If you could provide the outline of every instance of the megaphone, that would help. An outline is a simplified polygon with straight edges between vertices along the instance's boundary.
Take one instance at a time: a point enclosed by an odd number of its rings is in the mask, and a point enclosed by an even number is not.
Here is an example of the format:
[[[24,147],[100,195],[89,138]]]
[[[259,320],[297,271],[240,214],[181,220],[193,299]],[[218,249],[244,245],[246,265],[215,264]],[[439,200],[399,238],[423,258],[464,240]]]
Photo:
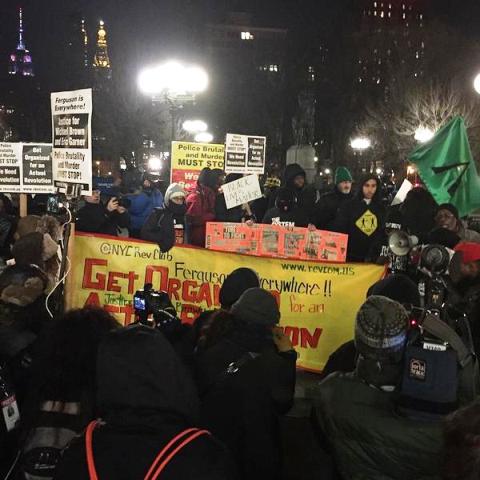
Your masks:
[[[405,232],[401,231],[397,231],[389,235],[388,239],[388,243],[389,247],[393,254],[400,256],[404,256],[408,254],[412,248],[418,245],[419,241],[418,237],[414,236],[410,236]]]

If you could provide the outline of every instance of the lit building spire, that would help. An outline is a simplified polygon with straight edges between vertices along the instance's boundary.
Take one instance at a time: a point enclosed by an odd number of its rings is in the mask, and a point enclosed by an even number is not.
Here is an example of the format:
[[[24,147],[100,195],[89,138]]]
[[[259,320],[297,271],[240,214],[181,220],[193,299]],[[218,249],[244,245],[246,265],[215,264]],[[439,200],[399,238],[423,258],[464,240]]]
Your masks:
[[[97,35],[97,39],[96,50],[93,65],[96,71],[105,73],[109,79],[111,75],[111,66],[108,54],[108,50],[105,26],[103,21],[101,20],[99,24],[99,29]]]
[[[19,50],[25,50],[25,46],[23,40],[23,22],[22,13],[22,9],[20,6],[19,11],[19,40],[17,48]]]
[[[81,20],[81,30],[83,37],[84,58],[84,67],[88,67],[89,62],[88,55],[88,37],[86,29],[85,20],[83,17]]]
[[[30,77],[34,76],[32,59],[28,49],[26,49],[23,37],[23,16],[22,7],[19,10],[19,39],[17,47],[15,51],[10,55],[9,62],[9,74],[14,75],[28,76]]]

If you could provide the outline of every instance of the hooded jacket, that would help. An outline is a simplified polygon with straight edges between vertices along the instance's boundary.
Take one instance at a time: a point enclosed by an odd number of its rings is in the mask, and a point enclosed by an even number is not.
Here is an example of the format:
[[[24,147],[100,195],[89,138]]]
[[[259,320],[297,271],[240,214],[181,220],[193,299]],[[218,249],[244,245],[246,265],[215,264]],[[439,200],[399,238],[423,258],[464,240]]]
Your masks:
[[[294,163],[286,166],[282,181],[282,187],[289,189],[293,192],[297,200],[297,207],[304,212],[307,217],[308,222],[312,222],[314,218],[315,206],[317,199],[317,191],[313,185],[309,185],[305,183],[304,187],[300,189],[294,185],[294,181],[295,177],[300,175],[306,178],[306,171],[298,164]],[[278,190],[270,198],[269,208],[275,207]]]
[[[291,189],[285,188],[280,188],[277,194],[275,206],[267,211],[262,221],[263,224],[267,224],[280,225],[286,227],[307,227],[309,222],[308,216],[304,210],[298,207],[297,198]]]
[[[378,242],[378,238],[382,236],[384,230],[385,218],[385,209],[381,202],[381,185],[379,179],[373,175],[368,175],[360,182],[358,191],[353,199],[343,204],[338,213],[335,223],[335,231],[341,232],[349,235],[347,259],[354,262],[364,262],[368,255],[373,245]],[[377,183],[377,190],[371,202],[367,203],[363,196],[363,185],[373,178]]]
[[[281,462],[279,415],[287,412],[292,407],[295,384],[296,352],[278,353],[265,323],[278,321],[278,317],[268,318],[254,318],[264,303],[255,297],[258,289],[251,289],[244,293],[232,308],[236,312],[230,329],[219,341],[198,355],[196,365],[197,380],[202,400],[202,416],[208,428],[224,442],[235,457],[242,477],[246,480],[275,480],[280,478]],[[273,308],[265,304],[264,307]],[[232,364],[238,368],[231,368]]]
[[[196,246],[205,247],[206,223],[211,222],[215,220],[215,209],[216,193],[214,188],[208,186],[202,182],[199,177],[195,190],[187,196],[186,203],[187,207],[186,218],[188,243]]]
[[[178,205],[171,201],[172,194],[176,192],[183,191],[178,184],[171,184],[168,188],[165,194],[164,202],[163,206],[159,208],[155,208],[148,218],[141,230],[141,239],[157,243],[162,252],[168,252],[175,244],[175,225],[181,225],[184,229],[185,223],[186,204]]]
[[[99,350],[97,366],[97,402],[105,424],[96,428],[93,435],[93,455],[99,479],[131,480],[144,478],[155,458],[168,442],[182,431],[195,425],[197,421],[198,403],[195,388],[186,371],[170,345],[159,331],[142,325],[134,325],[110,334]],[[162,480],[186,479],[199,480],[226,480],[235,478],[235,471],[223,446],[211,436],[205,435],[196,439],[174,457],[162,474]],[[71,444],[65,453],[63,460],[57,468],[56,480],[89,480],[89,475],[86,462],[85,439],[81,438]]]

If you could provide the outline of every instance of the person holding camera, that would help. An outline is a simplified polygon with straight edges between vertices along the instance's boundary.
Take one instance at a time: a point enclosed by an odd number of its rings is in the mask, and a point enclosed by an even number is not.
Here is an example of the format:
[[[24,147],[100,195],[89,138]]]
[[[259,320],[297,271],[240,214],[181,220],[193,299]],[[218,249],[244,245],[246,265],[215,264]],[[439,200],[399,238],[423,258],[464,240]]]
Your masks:
[[[130,224],[130,218],[127,209],[119,204],[119,200],[115,197],[110,198],[105,206],[101,201],[101,193],[99,189],[94,187],[91,196],[84,196],[85,206],[80,209],[77,213],[76,222],[76,227],[79,231],[103,234],[114,236],[118,236],[119,228],[128,228]]]
[[[217,337],[217,341],[199,353],[196,360],[197,382],[202,402],[203,419],[207,427],[224,442],[235,457],[242,478],[250,480],[276,480],[281,477],[280,415],[285,413],[292,407],[296,377],[296,363],[297,355],[290,340],[278,326],[280,312],[274,296],[262,288],[250,288],[234,303],[229,311],[220,311],[215,315],[222,315],[224,323],[223,334]]]

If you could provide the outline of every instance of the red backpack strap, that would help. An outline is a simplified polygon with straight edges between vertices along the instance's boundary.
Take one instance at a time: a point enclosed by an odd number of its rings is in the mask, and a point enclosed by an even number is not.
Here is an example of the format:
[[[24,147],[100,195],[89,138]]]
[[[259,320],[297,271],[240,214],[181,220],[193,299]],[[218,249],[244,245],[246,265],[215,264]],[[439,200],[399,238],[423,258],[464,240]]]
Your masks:
[[[197,438],[203,435],[211,435],[207,430],[201,430],[194,428],[190,428],[180,433],[171,440],[162,450],[157,456],[151,466],[144,479],[145,480],[156,480],[160,475],[169,463],[180,451]]]
[[[88,469],[89,475],[90,480],[98,480],[97,473],[95,467],[93,455],[93,448],[92,444],[93,436],[93,432],[99,421],[95,420],[88,424],[86,431],[85,438],[85,443],[87,462]]]

